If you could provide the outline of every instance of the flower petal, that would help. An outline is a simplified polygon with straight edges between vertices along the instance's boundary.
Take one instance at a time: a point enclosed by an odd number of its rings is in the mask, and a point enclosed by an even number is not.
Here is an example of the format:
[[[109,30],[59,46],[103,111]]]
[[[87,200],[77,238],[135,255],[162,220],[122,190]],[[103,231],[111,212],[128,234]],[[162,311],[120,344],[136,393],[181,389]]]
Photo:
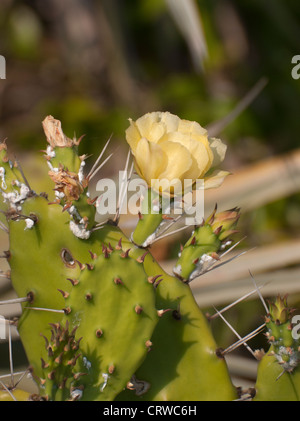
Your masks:
[[[182,175],[188,170],[189,170],[192,164],[192,160],[191,155],[187,148],[177,142],[166,141],[159,143],[159,145],[168,157],[168,162],[165,171],[160,174],[160,178],[166,178],[170,181],[175,178],[182,179]]]
[[[177,132],[172,132],[174,133],[169,133],[164,136],[159,142],[159,144],[163,143],[166,141],[176,142],[182,145],[189,151],[191,156],[196,160],[199,171],[196,178],[203,177],[206,172],[210,169],[213,158],[213,155],[209,147],[208,141],[202,142],[196,140],[192,138],[187,135]]]
[[[137,145],[141,138],[141,135],[135,123],[131,120],[133,119],[129,119],[130,125],[126,130],[125,132],[126,140],[130,147],[133,154],[135,155],[135,150],[136,152]]]
[[[227,171],[217,170],[218,171],[214,171],[209,177],[204,178],[204,189],[216,188],[220,186],[223,182],[226,176],[227,176],[231,173]]]
[[[214,138],[210,138],[208,139],[210,146],[210,147],[213,153],[214,159],[213,157],[212,167],[216,167],[217,166],[224,160],[227,148],[227,147],[220,139]]]
[[[167,167],[168,159],[166,155],[161,147],[155,143],[150,143],[146,138],[141,138],[138,144],[135,152],[135,156],[136,168],[139,173],[145,180],[151,186],[151,180],[154,179],[160,178],[160,175],[165,169]]]

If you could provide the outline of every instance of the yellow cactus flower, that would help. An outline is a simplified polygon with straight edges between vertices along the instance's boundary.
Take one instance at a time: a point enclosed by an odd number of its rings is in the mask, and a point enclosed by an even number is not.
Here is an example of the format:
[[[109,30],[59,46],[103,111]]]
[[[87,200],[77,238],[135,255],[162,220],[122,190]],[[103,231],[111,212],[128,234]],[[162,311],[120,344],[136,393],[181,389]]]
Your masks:
[[[218,187],[229,173],[225,171],[213,171],[223,160],[226,152],[226,147],[221,140],[208,137],[207,131],[196,122],[181,119],[169,112],[152,112],[146,114],[135,121],[129,119],[130,125],[126,131],[126,138],[134,157],[136,172],[153,188],[163,192],[160,181],[165,180],[172,182],[174,194],[178,193],[194,184],[197,179],[204,179],[204,188]],[[184,185],[184,180],[189,180],[190,182]]]

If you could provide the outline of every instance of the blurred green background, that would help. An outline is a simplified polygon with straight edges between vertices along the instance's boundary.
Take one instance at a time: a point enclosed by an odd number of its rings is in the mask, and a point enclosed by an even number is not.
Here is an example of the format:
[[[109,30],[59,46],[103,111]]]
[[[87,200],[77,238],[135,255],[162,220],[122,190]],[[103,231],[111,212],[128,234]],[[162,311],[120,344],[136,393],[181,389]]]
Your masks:
[[[84,153],[97,155],[109,137],[113,134],[113,143],[122,149],[126,147],[124,132],[128,125],[128,118],[137,118],[149,111],[169,111],[183,118],[197,121],[203,126],[208,126],[228,115],[262,77],[269,82],[254,100],[218,134],[229,146],[223,167],[234,172],[272,158],[279,158],[298,151],[300,127],[299,109],[300,101],[300,81],[292,78],[292,57],[300,53],[300,2],[292,0],[101,0],[0,0],[0,54],[6,58],[6,80],[0,80],[0,140],[7,139],[10,150],[25,156],[29,152],[45,149],[45,140],[41,122],[49,114],[62,121],[63,130],[69,137],[85,135]],[[284,194],[242,213],[240,224],[241,236],[248,235],[242,247],[269,245],[282,241],[299,239],[300,229],[300,160],[292,168],[297,183],[292,194]],[[261,304],[257,301],[234,309],[230,317],[238,322],[245,334],[260,322]],[[108,172],[123,168],[124,162],[113,162],[105,167]],[[178,249],[170,245],[163,257],[174,257]],[[226,332],[224,341],[225,347],[234,337]],[[273,189],[280,180],[279,172],[272,181]],[[221,342],[224,330],[215,328]],[[288,261],[287,266],[294,268],[297,262]],[[249,311],[259,315],[249,320]],[[235,205],[239,205],[238,194]],[[278,256],[274,255],[274,264]]]

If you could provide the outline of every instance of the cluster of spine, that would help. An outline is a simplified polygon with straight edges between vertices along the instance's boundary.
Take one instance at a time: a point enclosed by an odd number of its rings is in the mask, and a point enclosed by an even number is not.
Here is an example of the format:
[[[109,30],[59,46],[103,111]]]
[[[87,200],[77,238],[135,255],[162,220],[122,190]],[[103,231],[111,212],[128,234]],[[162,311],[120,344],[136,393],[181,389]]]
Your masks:
[[[80,378],[88,373],[76,370],[77,362],[81,355],[79,351],[80,342],[82,338],[75,340],[75,334],[77,327],[73,328],[70,332],[68,322],[64,324],[60,323],[51,324],[51,338],[44,337],[45,341],[45,346],[47,354],[47,360],[41,359],[41,364],[43,377],[39,379],[41,392],[45,392],[41,395],[41,399],[50,400],[76,400],[80,398],[83,392],[83,385],[80,384]]]

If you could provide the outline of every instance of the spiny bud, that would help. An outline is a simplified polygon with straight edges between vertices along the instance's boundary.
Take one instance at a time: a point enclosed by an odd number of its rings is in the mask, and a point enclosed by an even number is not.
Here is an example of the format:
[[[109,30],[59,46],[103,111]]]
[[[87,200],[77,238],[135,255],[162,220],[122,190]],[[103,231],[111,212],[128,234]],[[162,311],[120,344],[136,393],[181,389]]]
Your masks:
[[[278,324],[282,324],[288,321],[290,318],[291,313],[293,310],[288,307],[287,302],[287,296],[282,297],[281,298],[279,294],[274,302],[269,302],[269,315],[272,321]]]

